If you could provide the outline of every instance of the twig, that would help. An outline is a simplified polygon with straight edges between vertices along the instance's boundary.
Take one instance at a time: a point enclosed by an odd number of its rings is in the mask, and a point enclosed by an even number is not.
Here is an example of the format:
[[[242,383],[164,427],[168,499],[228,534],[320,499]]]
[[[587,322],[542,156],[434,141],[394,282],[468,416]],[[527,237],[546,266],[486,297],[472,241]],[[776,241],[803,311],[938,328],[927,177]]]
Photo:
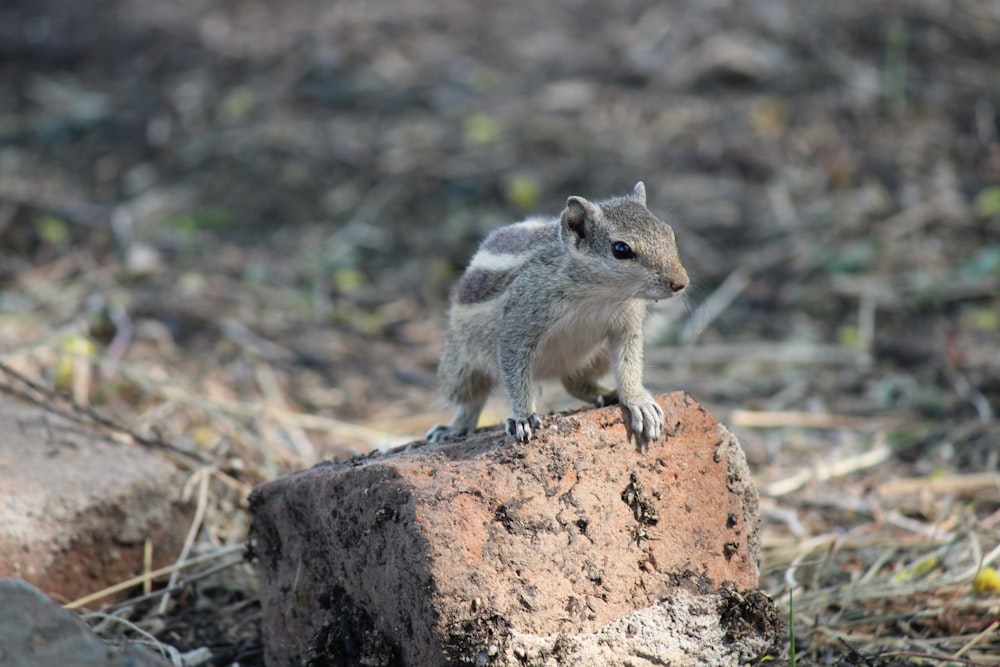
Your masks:
[[[746,288],[750,283],[750,276],[744,268],[740,267],[730,273],[723,283],[698,306],[693,311],[687,318],[681,332],[681,340],[693,344],[702,330],[708,327]]]
[[[694,342],[698,334],[720,315],[746,288],[755,276],[764,272],[776,265],[793,259],[801,247],[798,236],[790,233],[785,237],[775,241],[746,255],[748,259],[730,273],[720,286],[688,317],[682,330],[682,340]],[[796,268],[802,273],[819,262],[817,258],[800,258]],[[824,247],[833,232],[827,231],[809,239],[818,247]],[[797,218],[789,200],[789,210],[781,211],[781,215],[787,214]],[[793,227],[798,227],[791,219]],[[698,323],[697,331],[693,323]]]
[[[66,609],[76,609],[140,584],[149,579],[155,579],[171,573],[175,570],[189,567],[216,559],[227,554],[245,550],[245,543],[223,548],[211,554],[191,558],[182,563],[176,563],[158,569],[151,572],[142,574],[83,597],[64,605]]]
[[[133,597],[111,606],[110,609],[118,609],[123,607],[132,606],[144,601],[160,597],[165,592],[175,593],[183,589],[188,585],[194,582],[207,578],[232,567],[245,563],[245,558],[242,557],[225,562],[196,573],[187,575],[181,579],[172,587],[165,587],[162,589],[135,597]],[[192,560],[185,564],[186,565],[196,561]],[[226,553],[231,553],[231,550],[227,550]]]
[[[755,428],[793,427],[817,429],[832,429],[865,430],[883,428],[901,423],[902,419],[879,417],[862,417],[817,413],[786,411],[765,411],[735,410],[730,413],[730,423],[735,426]]]
[[[214,466],[207,466],[196,471],[189,481],[189,485],[196,480],[200,481],[197,508],[180,554],[177,560],[178,568],[172,572],[168,583],[168,589],[175,587],[179,572],[179,568],[185,561],[192,547],[203,522],[207,507],[208,485]],[[170,594],[169,590],[163,595],[157,611],[162,615],[165,611],[170,601]],[[186,486],[183,498],[188,499],[190,486]]]
[[[803,538],[807,535],[807,531],[799,519],[797,511],[793,508],[787,508],[776,505],[774,501],[766,498],[761,498],[760,507],[760,511],[763,516],[774,521],[778,521],[787,525],[789,532],[794,536],[798,538]]]
[[[257,382],[266,398],[269,406],[274,406],[281,410],[290,411],[281,389],[277,377],[270,365],[262,364],[257,364],[255,370]],[[294,424],[288,424],[284,428],[288,438],[294,446],[294,453],[309,465],[315,464],[318,460],[316,448],[310,440],[302,428]]]
[[[261,358],[270,362],[289,361],[294,360],[295,356],[291,351],[259,335],[243,323],[231,318],[227,318],[222,321],[220,328],[223,334],[229,339],[253,355]]]
[[[970,277],[954,272],[940,271],[935,274],[929,274],[925,271],[913,271],[894,276],[891,281],[883,277],[845,275],[847,274],[834,275],[830,282],[830,287],[835,294],[854,297],[865,294],[876,301],[879,307],[894,311],[899,309],[913,297],[927,290],[929,286],[947,284],[949,288],[937,297],[946,302],[960,301],[972,298],[994,297],[1000,287],[1000,279],[991,276],[983,277]]]
[[[980,561],[964,572],[959,573],[959,580],[970,580],[982,568],[990,566],[995,561],[1000,559],[1000,545],[995,548]]]
[[[925,537],[931,540],[937,540],[945,542],[949,542],[955,539],[955,534],[951,531],[943,530],[934,525],[906,516],[894,509],[886,513],[880,518],[885,523]]]
[[[6,172],[0,180],[0,199],[56,213],[68,221],[86,226],[94,227],[106,223],[111,210],[108,206],[96,204],[77,198],[60,183],[50,180],[38,180],[25,176],[19,178]]]
[[[824,481],[844,476],[865,469],[874,467],[888,460],[891,455],[891,450],[883,443],[881,438],[876,438],[876,444],[869,450],[855,456],[844,458],[831,462],[818,462],[809,469],[803,470],[789,478],[773,482],[762,488],[761,493],[773,497],[785,495],[801,488],[811,481]]]
[[[997,663],[985,663],[951,656],[909,651],[889,651],[879,655],[882,656],[912,658],[931,660],[938,662],[954,662],[975,667],[997,667]]]
[[[293,424],[302,428],[332,433],[344,438],[348,438],[367,443],[374,449],[381,449],[408,443],[412,438],[390,434],[374,429],[329,417],[297,412],[269,405],[262,406],[258,403],[234,400],[213,399],[203,395],[195,395],[180,387],[157,380],[153,381],[137,372],[126,363],[107,361],[124,375],[149,391],[157,393],[166,399],[181,404],[201,409],[207,412],[212,410],[233,415],[251,418],[269,418],[281,424]],[[199,458],[199,463],[207,463],[205,459]]]
[[[824,534],[808,539],[798,546],[798,552],[789,565],[785,572],[784,581],[789,588],[794,588],[798,586],[795,577],[795,573],[806,557],[818,549],[832,545],[836,540],[835,536],[831,534]]]
[[[946,366],[946,372],[954,387],[957,395],[973,405],[978,414],[980,421],[985,422],[992,420],[994,414],[989,402],[985,395],[968,380],[958,369],[953,366]]]
[[[978,643],[985,637],[1000,627],[1000,619],[997,619],[986,628],[975,636],[955,653],[953,654],[952,659],[957,659]]]
[[[151,539],[147,538],[144,542],[143,561],[143,572],[146,578],[143,582],[143,590],[144,594],[149,594],[152,589],[152,581],[147,575],[152,571],[153,553],[153,543]]]
[[[183,466],[191,466],[192,462],[204,464],[206,460],[199,454],[185,450],[161,440],[146,438],[102,415],[92,408],[85,407],[29,379],[0,360],[0,370],[18,384],[23,385],[20,389],[7,384],[0,384],[0,392],[41,408],[46,411],[81,424],[98,425],[117,433],[125,435],[138,444],[150,448],[168,452],[180,458]],[[59,409],[58,404],[69,404],[69,409]]]
[[[890,499],[903,495],[927,495],[952,494],[964,498],[971,498],[978,497],[985,492],[993,491],[987,498],[993,500],[1000,498],[1000,473],[971,473],[959,475],[952,475],[945,477],[923,477],[885,480],[876,491],[882,499]]]
[[[126,619],[110,614],[99,612],[90,612],[84,615],[85,618],[98,618],[107,621],[113,621],[122,624],[145,639],[149,645],[155,647],[164,658],[169,658],[175,667],[183,667],[183,661],[180,656],[180,652],[175,647],[162,643],[153,635],[139,626]]]
[[[768,186],[767,190],[768,200],[779,226],[784,230],[795,230],[800,228],[800,221],[798,213],[790,197],[787,185],[781,181]]]
[[[701,344],[694,346],[659,346],[646,351],[647,363],[651,365],[667,365],[682,355],[684,360],[691,363],[712,364],[724,364],[736,361],[752,361],[758,363],[769,363],[819,365],[838,365],[855,363],[858,354],[855,350],[839,345],[827,345],[803,342],[771,343],[749,342],[735,343]]]
[[[919,230],[942,216],[942,207],[934,200],[929,200],[912,206],[882,221],[878,226],[881,236],[887,240],[891,241]]]

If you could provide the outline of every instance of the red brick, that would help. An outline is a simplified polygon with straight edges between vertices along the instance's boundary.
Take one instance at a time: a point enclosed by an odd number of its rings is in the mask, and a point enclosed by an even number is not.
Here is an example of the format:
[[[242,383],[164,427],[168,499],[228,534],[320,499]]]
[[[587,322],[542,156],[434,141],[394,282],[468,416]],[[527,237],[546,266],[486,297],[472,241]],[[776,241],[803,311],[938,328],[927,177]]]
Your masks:
[[[322,655],[340,665],[365,660],[392,665],[437,665],[471,661],[483,664],[517,664],[562,650],[562,664],[585,664],[609,646],[619,653],[653,652],[676,662],[679,655],[751,658],[760,655],[773,638],[775,624],[770,601],[756,593],[759,552],[757,495],[737,440],[689,396],[677,393],[658,397],[677,433],[641,449],[627,441],[619,409],[609,408],[547,418],[537,440],[519,445],[496,430],[437,445],[416,443],[400,451],[339,464],[326,464],[260,485],[251,496],[252,534],[258,553],[267,664],[284,666]],[[745,605],[759,605],[765,630],[727,627],[736,618],[744,618]],[[693,631],[705,643],[680,646]],[[597,664],[619,664],[605,654]]]

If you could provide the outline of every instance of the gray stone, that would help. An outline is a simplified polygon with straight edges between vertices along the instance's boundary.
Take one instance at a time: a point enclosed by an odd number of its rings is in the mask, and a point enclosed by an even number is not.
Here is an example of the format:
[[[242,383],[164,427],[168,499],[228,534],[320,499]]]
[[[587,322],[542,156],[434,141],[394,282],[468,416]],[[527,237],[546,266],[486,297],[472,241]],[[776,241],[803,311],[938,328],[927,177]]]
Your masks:
[[[100,640],[75,613],[66,610],[28,583],[17,579],[0,579],[0,667],[166,667],[168,662],[137,645],[113,647]]]
[[[155,569],[176,560],[193,513],[190,505],[179,501],[186,474],[162,456],[128,441],[117,441],[99,428],[90,429],[48,412],[0,400],[0,575],[21,578],[59,599],[70,601],[142,573],[144,541],[152,541]]]

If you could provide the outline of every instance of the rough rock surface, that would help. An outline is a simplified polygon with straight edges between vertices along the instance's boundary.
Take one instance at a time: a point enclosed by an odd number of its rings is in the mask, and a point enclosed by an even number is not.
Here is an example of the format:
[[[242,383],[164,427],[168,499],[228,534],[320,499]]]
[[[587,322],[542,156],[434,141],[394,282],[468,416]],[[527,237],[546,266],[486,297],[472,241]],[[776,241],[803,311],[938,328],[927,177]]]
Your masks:
[[[388,454],[319,466],[260,485],[251,496],[252,536],[257,549],[267,664],[396,665],[567,665],[740,664],[766,654],[779,626],[771,600],[757,591],[759,547],[757,495],[737,439],[685,393],[657,397],[676,433],[644,448],[628,441],[617,407],[546,418],[537,440],[520,445],[495,430],[436,445],[417,443]]]
[[[0,667],[167,667],[168,662],[138,646],[112,647],[100,640],[76,614],[66,610],[26,582],[16,579],[0,579]]]
[[[171,462],[131,444],[117,442],[50,413],[0,401],[0,576],[19,577],[66,602],[142,573],[144,540],[153,543],[154,568],[171,563],[178,555],[193,512],[178,502],[185,477]]]

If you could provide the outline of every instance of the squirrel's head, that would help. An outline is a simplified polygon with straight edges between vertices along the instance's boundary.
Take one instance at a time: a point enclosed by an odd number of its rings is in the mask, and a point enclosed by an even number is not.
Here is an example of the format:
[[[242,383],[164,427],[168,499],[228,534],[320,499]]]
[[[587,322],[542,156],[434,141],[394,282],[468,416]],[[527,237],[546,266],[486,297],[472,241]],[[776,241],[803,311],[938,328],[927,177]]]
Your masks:
[[[680,260],[673,229],[647,210],[645,185],[639,181],[631,195],[593,203],[581,197],[570,197],[560,219],[560,235],[567,254],[584,263],[589,271],[599,271],[601,279],[594,283],[627,297],[654,300],[669,298],[681,294],[688,283],[688,276]]]

